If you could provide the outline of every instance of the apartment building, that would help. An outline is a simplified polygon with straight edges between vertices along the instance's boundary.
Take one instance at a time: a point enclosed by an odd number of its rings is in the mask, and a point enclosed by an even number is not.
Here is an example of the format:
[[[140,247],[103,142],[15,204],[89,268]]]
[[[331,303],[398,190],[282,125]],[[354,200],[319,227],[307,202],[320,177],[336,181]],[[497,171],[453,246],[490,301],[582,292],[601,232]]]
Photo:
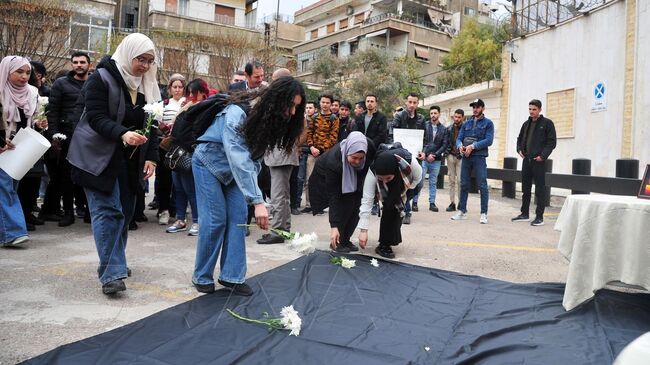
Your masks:
[[[298,73],[305,81],[316,81],[309,68],[322,50],[328,50],[334,55],[344,58],[358,51],[372,47],[383,50],[395,56],[414,56],[421,64],[421,72],[423,82],[432,84],[436,71],[440,70],[441,57],[449,52],[452,39],[460,30],[463,14],[472,15],[479,13],[479,5],[477,0],[321,0],[296,12],[294,16],[294,24],[304,27],[304,40],[293,47],[293,52],[296,57]]]

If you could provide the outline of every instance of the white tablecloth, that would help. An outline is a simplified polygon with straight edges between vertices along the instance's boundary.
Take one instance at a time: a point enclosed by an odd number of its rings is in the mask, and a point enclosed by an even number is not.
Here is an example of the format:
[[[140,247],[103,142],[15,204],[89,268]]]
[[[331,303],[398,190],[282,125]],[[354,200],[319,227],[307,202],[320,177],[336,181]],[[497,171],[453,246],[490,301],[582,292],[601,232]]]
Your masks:
[[[650,200],[640,199],[635,197],[606,195],[570,195],[566,200],[554,228],[561,231],[558,249],[570,262],[563,302],[564,309],[570,310],[594,296],[595,292],[610,282],[618,281],[631,285],[638,285],[650,291]]]

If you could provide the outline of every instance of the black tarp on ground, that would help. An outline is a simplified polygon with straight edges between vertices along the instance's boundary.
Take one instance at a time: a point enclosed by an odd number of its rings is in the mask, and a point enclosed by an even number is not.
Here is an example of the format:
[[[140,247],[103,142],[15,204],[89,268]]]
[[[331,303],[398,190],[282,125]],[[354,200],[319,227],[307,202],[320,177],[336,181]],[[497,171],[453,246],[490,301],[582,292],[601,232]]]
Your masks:
[[[650,329],[650,295],[600,291],[594,300],[568,313],[561,307],[564,284],[548,283],[523,285],[432,269],[380,261],[380,268],[371,267],[368,257],[356,256],[357,266],[349,270],[329,263],[329,253],[317,252],[248,280],[256,293],[251,297],[231,297],[222,292],[204,296],[103,334],[61,347],[26,362],[30,364],[284,364],[571,364],[610,364],[625,345]],[[222,311],[227,307],[248,317],[259,318],[266,311],[279,317],[280,308],[292,304],[304,321],[300,337],[288,336],[288,331],[268,332],[263,326],[241,322]]]

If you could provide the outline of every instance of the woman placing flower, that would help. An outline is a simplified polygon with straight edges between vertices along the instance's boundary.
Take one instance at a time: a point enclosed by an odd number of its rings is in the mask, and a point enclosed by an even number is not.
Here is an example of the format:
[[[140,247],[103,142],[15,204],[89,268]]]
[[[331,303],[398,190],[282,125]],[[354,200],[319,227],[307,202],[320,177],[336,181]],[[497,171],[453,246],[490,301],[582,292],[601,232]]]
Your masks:
[[[360,230],[359,241],[360,246],[365,248],[368,240],[368,221],[375,196],[379,196],[379,200],[382,204],[382,213],[380,222],[379,243],[375,250],[377,254],[387,258],[394,258],[395,256],[391,246],[397,245],[402,242],[401,231],[402,220],[408,190],[415,188],[421,179],[422,169],[417,161],[407,150],[397,144],[389,149],[380,151],[373,162],[364,182],[362,205],[360,209],[358,226]]]
[[[310,190],[310,200],[313,211],[317,212],[329,207],[329,220],[331,228],[330,239],[330,247],[338,252],[345,252],[358,251],[357,247],[349,240],[357,226],[362,195],[364,179],[369,168],[369,161],[373,160],[375,153],[375,148],[371,140],[367,139],[361,132],[351,132],[348,137],[330,149],[317,160],[314,170],[309,180],[309,185],[315,188]]]
[[[47,127],[47,121],[34,122],[32,118],[37,110],[38,89],[28,84],[31,72],[31,66],[28,59],[18,56],[6,56],[0,63],[0,154],[9,149],[14,149],[11,138],[19,128]],[[0,169],[0,225],[0,246],[17,245],[28,240],[25,217],[16,189],[16,183],[7,173]]]
[[[305,102],[305,92],[301,83],[291,77],[283,77],[276,80],[267,88],[250,96],[259,98],[248,116],[242,107],[234,103],[237,96],[231,97],[231,104],[219,113],[207,130],[198,140],[198,145],[194,152],[192,162],[199,212],[199,234],[194,272],[192,280],[198,291],[208,293],[215,291],[213,275],[217,260],[220,256],[221,269],[218,282],[238,295],[252,295],[254,291],[245,283],[246,267],[245,240],[245,226],[247,215],[247,204],[254,205],[257,226],[268,230],[268,213],[260,190],[257,184],[257,176],[260,170],[260,160],[268,150],[277,147],[290,153],[302,131]]]
[[[91,216],[92,228],[99,258],[98,275],[104,294],[113,294],[126,289],[123,279],[129,276],[125,253],[128,234],[128,226],[134,211],[136,192],[154,172],[158,158],[156,138],[149,138],[135,131],[144,129],[147,118],[143,107],[147,104],[152,104],[161,100],[156,78],[155,47],[152,41],[144,34],[134,33],[124,38],[113,55],[103,58],[85,85],[85,115],[79,123],[73,136],[68,157],[72,165],[72,180],[85,189]],[[93,145],[81,140],[85,122],[90,126],[88,137],[99,141]]]

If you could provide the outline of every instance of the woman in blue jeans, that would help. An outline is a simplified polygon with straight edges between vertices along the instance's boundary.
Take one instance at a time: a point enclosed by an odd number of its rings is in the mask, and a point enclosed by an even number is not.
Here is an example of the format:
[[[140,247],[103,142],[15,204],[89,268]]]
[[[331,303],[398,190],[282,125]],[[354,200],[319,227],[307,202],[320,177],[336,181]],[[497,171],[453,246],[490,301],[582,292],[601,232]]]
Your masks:
[[[35,122],[32,118],[38,109],[38,91],[35,87],[28,84],[32,70],[29,60],[19,56],[6,56],[0,63],[0,154],[15,147],[10,140],[20,128],[29,128],[46,127],[40,122]],[[0,246],[14,246],[19,245],[29,240],[27,232],[26,223],[19,197],[16,190],[19,183],[0,168]]]
[[[245,282],[246,270],[245,229],[242,225],[247,222],[247,205],[253,205],[257,225],[263,229],[268,229],[269,220],[262,194],[257,183],[257,176],[260,170],[260,160],[267,151],[275,147],[290,153],[302,131],[305,105],[305,93],[302,84],[292,77],[288,76],[273,81],[266,89],[249,94],[231,96],[226,107],[219,113],[203,135],[197,139],[198,144],[194,152],[192,162],[199,213],[199,234],[195,265],[192,281],[199,292],[210,293],[215,292],[214,273],[217,259],[220,255],[220,271],[218,283],[238,295],[250,296],[254,292]],[[252,100],[253,108],[247,116],[245,99]]]
[[[186,215],[187,206],[189,201],[192,214],[192,223],[187,234],[193,236],[197,236],[199,232],[199,228],[198,219],[199,215],[196,200],[195,186],[192,171],[184,171],[178,168],[172,171],[173,186],[175,193],[176,217],[176,221],[165,230],[169,233],[175,233],[187,230]],[[176,119],[182,125],[190,125],[195,121],[190,119],[185,111],[194,105],[206,99],[209,93],[209,88],[207,82],[199,78],[193,80],[187,85],[185,95],[187,102],[183,107]],[[183,133],[178,133],[183,127],[176,129],[172,129],[172,146],[179,146],[191,154],[194,150],[194,142],[190,136],[183,135]]]
[[[128,236],[128,227],[134,214],[137,190],[144,187],[144,181],[153,175],[158,157],[158,138],[149,138],[143,130],[147,118],[143,109],[144,105],[158,102],[161,98],[157,83],[155,58],[156,52],[153,42],[144,34],[132,33],[123,39],[112,56],[105,56],[97,66],[96,72],[91,75],[84,85],[84,113],[74,132],[67,158],[72,166],[71,175],[72,181],[83,187],[87,197],[92,223],[92,230],[99,259],[98,275],[104,295],[113,295],[127,289],[123,280],[129,276],[126,257],[126,247]]]

